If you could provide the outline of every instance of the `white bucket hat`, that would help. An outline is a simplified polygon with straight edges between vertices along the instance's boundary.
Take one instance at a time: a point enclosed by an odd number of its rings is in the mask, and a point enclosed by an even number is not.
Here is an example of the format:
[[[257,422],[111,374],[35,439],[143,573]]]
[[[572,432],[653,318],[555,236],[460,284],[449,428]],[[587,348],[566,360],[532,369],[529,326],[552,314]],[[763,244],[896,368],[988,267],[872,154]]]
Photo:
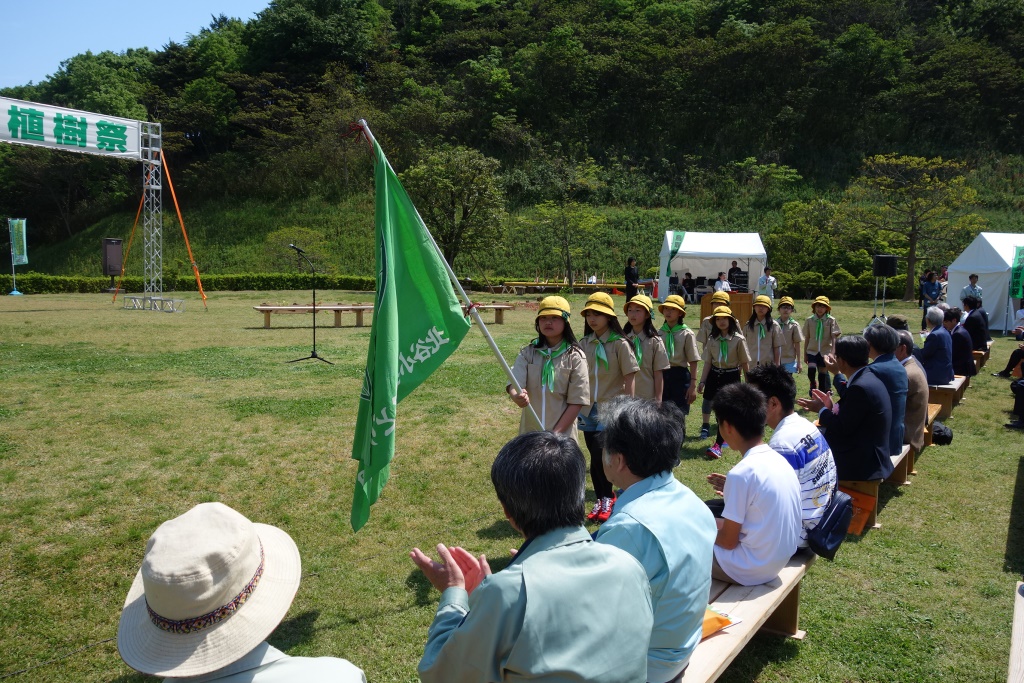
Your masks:
[[[299,585],[302,567],[298,549],[288,534],[273,526],[254,523],[222,503],[204,503],[160,525],[149,539],[143,563],[126,598],[118,628],[117,643],[121,657],[131,668],[152,675],[185,677],[201,675],[222,668],[246,655],[272,632],[287,613]]]

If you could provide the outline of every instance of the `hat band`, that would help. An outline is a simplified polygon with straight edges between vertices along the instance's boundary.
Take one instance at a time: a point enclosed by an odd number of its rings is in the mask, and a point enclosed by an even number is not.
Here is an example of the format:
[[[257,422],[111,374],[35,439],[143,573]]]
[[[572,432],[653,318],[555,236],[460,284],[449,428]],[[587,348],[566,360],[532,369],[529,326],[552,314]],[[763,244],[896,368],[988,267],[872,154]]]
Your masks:
[[[158,614],[146,603],[150,619],[155,626],[166,632],[180,634],[189,634],[204,630],[226,619],[233,614],[244,604],[254,591],[259,582],[264,570],[264,549],[260,541],[260,562],[252,578],[235,598],[223,606],[197,617],[181,620],[174,620],[168,619]]]

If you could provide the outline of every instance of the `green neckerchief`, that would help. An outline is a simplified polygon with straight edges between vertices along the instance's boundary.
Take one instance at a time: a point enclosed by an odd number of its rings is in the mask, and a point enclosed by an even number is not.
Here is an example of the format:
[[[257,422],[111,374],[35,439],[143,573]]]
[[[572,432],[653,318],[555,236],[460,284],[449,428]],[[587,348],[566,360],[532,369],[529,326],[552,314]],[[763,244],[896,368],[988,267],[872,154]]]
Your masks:
[[[638,365],[642,366],[643,356],[641,333],[634,332],[634,334],[631,340]]]
[[[817,321],[816,338],[819,345],[819,349],[823,340],[824,332],[824,322],[832,316],[827,312],[824,318],[819,318],[815,316]]]
[[[766,334],[766,327],[764,322],[758,321],[758,339],[760,340],[765,338]]]
[[[725,337],[719,337],[719,355],[718,360],[721,365],[727,362],[728,356],[729,338]]]
[[[669,359],[674,355],[674,334],[680,331],[689,329],[684,322],[672,327],[666,321],[659,330],[666,332],[665,339],[665,343]]]
[[[593,338],[597,345],[595,352],[598,366],[603,360],[606,371],[608,368],[608,360],[605,348],[605,344],[611,343],[620,339],[622,339],[622,336],[614,332],[610,332],[607,340],[601,341],[595,333]]]
[[[566,340],[563,340],[557,348],[553,349],[549,347],[536,349],[545,359],[542,370],[542,386],[546,387],[548,391],[554,392],[555,381],[555,377],[553,360],[561,355],[568,350],[569,346]]]

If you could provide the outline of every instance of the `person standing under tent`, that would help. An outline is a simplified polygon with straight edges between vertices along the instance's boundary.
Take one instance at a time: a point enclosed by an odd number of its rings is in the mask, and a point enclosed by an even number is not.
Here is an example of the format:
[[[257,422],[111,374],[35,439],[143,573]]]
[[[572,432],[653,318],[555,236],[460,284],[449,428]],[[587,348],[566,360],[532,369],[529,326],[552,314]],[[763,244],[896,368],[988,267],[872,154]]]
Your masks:
[[[829,298],[819,295],[812,304],[812,315],[806,319],[803,329],[805,360],[807,364],[811,392],[818,388],[827,393],[831,390],[831,380],[823,357],[832,352],[834,341],[842,335],[838,321],[830,315],[831,308]]]
[[[743,331],[746,344],[751,356],[751,361],[754,366],[773,364],[778,365],[781,361],[781,348],[784,342],[781,327],[771,318],[772,302],[766,295],[758,295],[755,299],[753,306],[753,311]]]
[[[922,284],[922,295],[923,303],[921,329],[923,333],[926,329],[926,322],[925,313],[929,307],[938,305],[942,290],[941,285],[938,281],[936,273],[930,272],[925,280]]]
[[[798,374],[802,371],[801,360],[801,345],[804,340],[802,335],[801,326],[792,316],[795,311],[795,303],[791,296],[783,296],[778,307],[780,316],[778,321],[783,337],[783,343],[781,351],[780,364],[791,374]]]
[[[731,266],[728,270],[727,276],[730,283],[735,283],[739,281],[739,276],[743,271],[738,265],[737,261],[732,261]]]
[[[770,301],[774,302],[774,297],[778,286],[778,282],[776,278],[772,276],[770,267],[765,267],[763,275],[758,280],[758,287],[757,294],[767,296]]]
[[[615,314],[611,296],[603,292],[597,292],[589,296],[581,313],[586,321],[582,343],[590,373],[590,405],[580,411],[578,422],[591,458],[591,476],[595,491],[595,504],[587,519],[591,521],[605,522],[611,514],[615,498],[612,486],[604,475],[600,432],[604,430],[600,420],[600,405],[619,395],[634,396],[635,376],[639,369],[632,350],[632,344],[624,338],[623,331]]]
[[[733,316],[730,307],[724,306],[717,309],[712,315],[714,326],[703,353],[704,366],[697,392],[703,395],[701,440],[710,436],[710,416],[717,392],[723,387],[741,381],[741,369],[744,374],[748,372],[750,356],[738,322]],[[720,429],[718,428],[715,441],[706,451],[707,458],[717,459],[722,456],[721,450],[724,440]]]
[[[523,409],[519,433],[542,430],[566,434],[577,440],[576,420],[582,407],[590,404],[589,376],[585,354],[577,341],[570,324],[570,306],[562,296],[549,296],[542,300],[534,323],[538,337],[520,351],[513,366],[513,373],[523,390],[518,394],[510,383],[506,389],[514,403]],[[535,397],[534,409],[543,424],[538,424],[529,408],[531,397]]]
[[[959,296],[961,303],[969,296],[973,296],[978,299],[979,303],[978,307],[981,307],[983,299],[982,296],[982,287],[978,285],[979,277],[978,275],[973,273],[969,275],[969,284],[963,287]]]
[[[641,294],[634,297],[623,308],[630,323],[624,337],[631,342],[639,370],[635,377],[634,386],[634,396],[661,402],[664,388],[664,372],[671,367],[663,340],[653,326],[651,314],[653,303],[649,297]]]
[[[664,374],[663,400],[674,402],[684,415],[688,415],[690,406],[696,399],[696,378],[700,354],[698,353],[695,334],[683,321],[686,314],[685,300],[681,296],[674,295],[666,298],[665,302],[657,308],[666,320],[660,329],[671,366]],[[683,426],[685,440],[685,418]]]
[[[639,277],[638,270],[635,257],[628,257],[624,273],[625,288],[626,292],[625,294],[627,302],[631,300],[638,293]]]

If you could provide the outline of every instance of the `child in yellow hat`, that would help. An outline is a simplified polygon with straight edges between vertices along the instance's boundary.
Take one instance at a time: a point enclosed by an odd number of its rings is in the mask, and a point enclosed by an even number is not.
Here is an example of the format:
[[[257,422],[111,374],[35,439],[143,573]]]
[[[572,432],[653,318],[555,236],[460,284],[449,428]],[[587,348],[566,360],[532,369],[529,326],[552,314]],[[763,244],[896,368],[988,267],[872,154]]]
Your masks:
[[[633,353],[631,343],[625,339],[623,331],[615,313],[613,300],[609,294],[597,291],[589,297],[581,313],[585,319],[584,336],[581,342],[589,368],[590,388],[590,405],[581,409],[578,422],[591,456],[590,474],[594,485],[596,500],[594,507],[587,519],[602,522],[610,517],[615,498],[612,485],[605,476],[603,465],[603,448],[599,435],[603,428],[599,416],[601,404],[619,395],[634,396],[634,378],[639,369]]]
[[[819,295],[812,304],[813,314],[806,319],[803,330],[805,357],[812,396],[814,388],[826,392],[831,390],[831,380],[824,361],[824,356],[832,353],[834,341],[839,338],[842,334],[837,320],[829,314],[831,309],[829,298]]]
[[[743,331],[746,343],[751,356],[751,361],[755,366],[773,364],[780,364],[783,339],[781,329],[771,317],[772,305],[771,299],[765,295],[758,295],[755,299],[753,305],[753,311]]]
[[[797,374],[801,372],[801,344],[804,340],[800,325],[792,316],[795,311],[795,303],[791,296],[783,296],[778,306],[779,317],[778,322],[783,338],[780,361],[782,366],[791,374]]]
[[[660,329],[670,363],[670,367],[664,374],[663,400],[675,403],[686,416],[689,412],[690,405],[696,400],[696,385],[695,378],[700,357],[697,348],[695,333],[682,321],[686,313],[685,299],[678,295],[671,295],[657,308],[664,317],[664,323]]]
[[[731,301],[729,293],[724,291],[717,291],[712,296],[712,314],[702,319],[698,332],[696,334],[696,340],[701,346],[702,351],[714,327],[712,320],[714,312],[723,306],[728,307]]]
[[[634,396],[661,402],[663,395],[664,378],[662,373],[670,367],[669,358],[663,341],[653,326],[651,314],[653,303],[647,295],[637,294],[624,307],[629,323],[625,336],[631,343],[639,369],[634,381]]]
[[[506,389],[513,401],[522,409],[519,434],[543,430],[567,434],[577,440],[576,420],[582,407],[590,404],[588,368],[585,355],[576,338],[569,322],[570,306],[565,298],[558,296],[549,296],[542,300],[534,323],[538,337],[520,351],[512,370],[523,391],[518,394],[510,383]],[[532,401],[536,412],[542,424],[538,424],[527,407]]]
[[[702,413],[703,420],[701,434],[701,439],[709,437],[710,417],[715,396],[720,388],[741,381],[741,368],[744,375],[748,371],[750,358],[744,337],[729,307],[719,307],[712,316],[715,326],[704,349],[703,358],[704,364],[697,392],[703,394]],[[708,447],[706,454],[709,458],[716,459],[721,458],[721,448],[724,440],[719,429],[714,444]]]

